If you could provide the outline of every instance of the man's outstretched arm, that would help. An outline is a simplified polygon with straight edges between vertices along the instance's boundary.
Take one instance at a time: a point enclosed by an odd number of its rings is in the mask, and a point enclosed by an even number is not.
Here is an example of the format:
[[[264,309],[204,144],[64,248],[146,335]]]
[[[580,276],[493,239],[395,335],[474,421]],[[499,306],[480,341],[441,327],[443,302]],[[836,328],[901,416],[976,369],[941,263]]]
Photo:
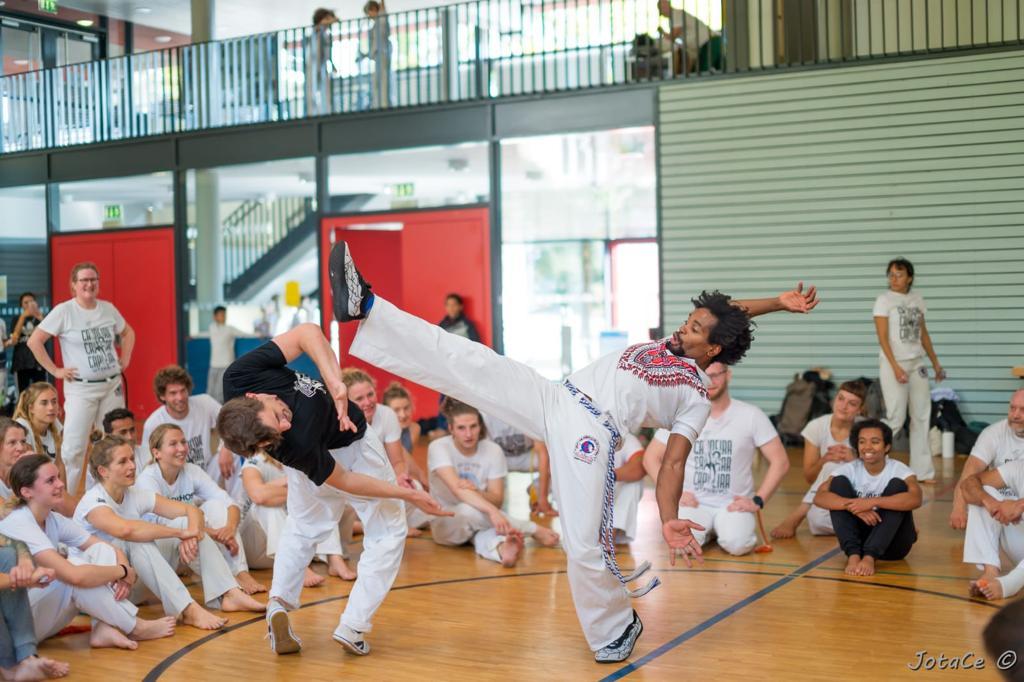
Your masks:
[[[795,289],[783,293],[776,297],[756,299],[733,300],[733,303],[746,310],[747,314],[751,317],[779,311],[787,311],[797,313],[809,313],[819,302],[817,295],[816,287],[812,285],[805,292],[803,282],[799,282]]]
[[[347,416],[348,402],[347,389],[342,380],[340,366],[328,341],[324,336],[319,326],[313,323],[303,323],[282,334],[274,337],[273,341],[280,349],[288,362],[291,362],[304,353],[310,357],[319,371],[322,379],[335,404],[338,413],[340,428],[344,430],[357,431],[357,427]]]

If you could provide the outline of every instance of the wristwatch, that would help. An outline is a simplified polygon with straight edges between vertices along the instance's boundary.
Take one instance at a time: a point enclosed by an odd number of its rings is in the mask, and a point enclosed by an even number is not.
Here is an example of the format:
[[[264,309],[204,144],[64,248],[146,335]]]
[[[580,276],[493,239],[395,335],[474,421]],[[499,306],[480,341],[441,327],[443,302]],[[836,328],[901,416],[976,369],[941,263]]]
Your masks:
[[[752,499],[755,504],[761,509],[763,509],[765,504],[763,499],[759,496],[758,495],[754,495]]]

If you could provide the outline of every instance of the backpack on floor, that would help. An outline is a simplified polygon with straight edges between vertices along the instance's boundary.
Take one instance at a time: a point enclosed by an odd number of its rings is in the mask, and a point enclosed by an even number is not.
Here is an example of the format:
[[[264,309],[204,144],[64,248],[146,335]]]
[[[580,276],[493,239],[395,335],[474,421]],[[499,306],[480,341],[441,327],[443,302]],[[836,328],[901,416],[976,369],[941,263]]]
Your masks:
[[[808,421],[817,388],[816,384],[797,375],[791,383],[787,386],[780,413],[772,419],[784,444],[788,446],[796,446],[803,442],[800,433]]]
[[[971,452],[979,434],[972,430],[965,421],[955,401],[947,399],[932,401],[932,416],[931,423],[942,431],[954,432],[954,446],[957,453],[966,454]]]

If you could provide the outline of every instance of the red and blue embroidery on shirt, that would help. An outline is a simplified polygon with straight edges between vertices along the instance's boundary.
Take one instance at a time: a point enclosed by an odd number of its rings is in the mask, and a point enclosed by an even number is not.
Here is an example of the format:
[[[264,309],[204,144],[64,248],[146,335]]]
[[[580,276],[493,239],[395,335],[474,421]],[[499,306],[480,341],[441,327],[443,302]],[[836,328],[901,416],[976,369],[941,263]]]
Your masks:
[[[628,347],[619,359],[618,368],[630,372],[650,385],[658,387],[672,387],[684,385],[691,387],[706,399],[707,391],[693,362],[670,353],[663,341],[638,344]]]

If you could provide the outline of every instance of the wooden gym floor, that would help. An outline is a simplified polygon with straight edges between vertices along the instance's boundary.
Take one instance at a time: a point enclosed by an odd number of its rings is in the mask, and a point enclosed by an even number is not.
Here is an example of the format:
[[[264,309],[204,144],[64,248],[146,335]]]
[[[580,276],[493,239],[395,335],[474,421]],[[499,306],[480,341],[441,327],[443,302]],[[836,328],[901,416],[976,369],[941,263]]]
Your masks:
[[[292,614],[292,625],[305,644],[300,655],[277,657],[270,651],[261,614],[231,614],[228,628],[212,634],[181,626],[173,638],[142,643],[136,652],[89,649],[86,633],[54,638],[40,648],[47,655],[71,661],[73,678],[104,680],[295,680],[318,679],[386,680],[468,680],[526,679],[577,680],[679,680],[699,677],[720,680],[892,679],[907,676],[952,674],[909,670],[922,650],[933,656],[984,655],[980,632],[997,606],[968,598],[966,587],[975,569],[962,564],[962,535],[947,526],[953,485],[964,459],[936,460],[939,484],[925,486],[925,506],[915,514],[921,537],[906,561],[880,563],[877,576],[856,579],[843,575],[845,561],[832,537],[812,537],[803,525],[795,539],[774,542],[774,552],[732,558],[713,545],[706,547],[703,567],[670,567],[663,547],[652,489],[642,501],[639,540],[619,553],[624,567],[649,558],[664,584],[635,603],[645,628],[629,664],[595,665],[575,619],[561,550],[528,546],[524,558],[514,570],[477,558],[470,547],[444,549],[425,537],[408,539],[401,573],[376,618],[369,657],[349,656],[330,637],[352,584],[335,579],[303,593],[303,607]],[[765,511],[767,529],[779,522],[805,492],[797,451],[790,451],[792,469]],[[525,509],[525,475],[513,476],[510,495],[513,511]],[[994,661],[986,661],[984,671],[970,670],[972,680],[997,680]],[[142,614],[157,617],[159,606],[144,606]],[[255,575],[269,586],[270,571],[259,571]],[[765,473],[759,457],[758,480]]]

